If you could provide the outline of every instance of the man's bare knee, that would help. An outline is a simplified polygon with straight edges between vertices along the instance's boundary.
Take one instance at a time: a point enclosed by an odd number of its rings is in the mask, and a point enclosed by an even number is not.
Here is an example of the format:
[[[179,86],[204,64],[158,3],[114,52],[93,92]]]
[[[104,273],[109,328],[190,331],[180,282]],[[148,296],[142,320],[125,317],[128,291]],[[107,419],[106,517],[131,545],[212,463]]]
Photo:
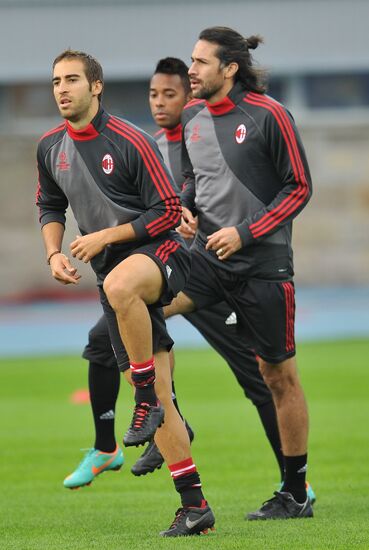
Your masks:
[[[132,301],[136,295],[134,285],[130,284],[130,280],[123,277],[118,278],[111,273],[105,278],[103,286],[104,291],[112,308],[116,311],[121,309],[125,309],[128,301]]]
[[[299,384],[295,361],[287,360],[277,364],[273,364],[261,359],[259,361],[259,369],[266,384],[272,392],[274,396],[281,396],[286,392],[288,392],[294,385]]]
[[[157,302],[163,290],[164,283],[164,279],[161,271],[155,262],[150,258],[142,254],[135,254],[122,262],[111,271],[105,279],[103,286],[104,291],[111,305],[115,311],[125,309],[136,300],[142,300],[148,305]]]

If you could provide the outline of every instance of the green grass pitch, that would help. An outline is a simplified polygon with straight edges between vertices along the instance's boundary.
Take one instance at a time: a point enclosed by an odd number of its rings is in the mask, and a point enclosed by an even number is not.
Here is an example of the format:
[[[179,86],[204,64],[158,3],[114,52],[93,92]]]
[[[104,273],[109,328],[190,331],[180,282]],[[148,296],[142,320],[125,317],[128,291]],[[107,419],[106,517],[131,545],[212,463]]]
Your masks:
[[[86,362],[77,357],[19,358],[0,361],[0,416],[1,420],[0,501],[0,547],[4,550],[82,550],[194,549],[203,548],[220,550],[239,549],[296,550],[369,549],[368,430],[369,408],[369,341],[359,341],[302,344],[298,348],[299,369],[309,403],[311,424],[309,478],[317,495],[315,519],[249,523],[244,520],[245,512],[255,509],[272,494],[278,481],[277,467],[254,408],[246,399],[224,362],[211,350],[178,350],[176,357],[176,387],[182,410],[196,432],[193,451],[207,497],[216,514],[216,532],[206,536],[169,540],[158,538],[158,531],[168,527],[179,504],[166,467],[142,478],[134,478],[129,469],[139,454],[139,449],[125,450],[126,463],[121,471],[103,474],[89,487],[73,492],[62,487],[63,478],[72,471],[82,457],[80,450],[93,444],[93,429],[89,405],[72,403],[69,398],[75,390],[86,387]],[[122,380],[117,419],[117,437],[119,441],[128,425],[132,408],[132,392]]]

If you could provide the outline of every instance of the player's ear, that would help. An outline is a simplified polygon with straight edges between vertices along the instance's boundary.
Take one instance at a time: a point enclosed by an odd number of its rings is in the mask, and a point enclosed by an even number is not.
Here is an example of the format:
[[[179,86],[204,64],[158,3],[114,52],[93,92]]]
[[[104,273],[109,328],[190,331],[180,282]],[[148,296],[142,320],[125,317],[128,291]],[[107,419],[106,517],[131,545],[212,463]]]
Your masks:
[[[96,96],[100,95],[103,89],[103,82],[99,80],[98,80],[92,83],[92,91],[94,96]]]
[[[226,78],[233,78],[237,72],[239,68],[239,67],[238,63],[234,62],[231,62],[230,64],[225,67],[225,74]]]

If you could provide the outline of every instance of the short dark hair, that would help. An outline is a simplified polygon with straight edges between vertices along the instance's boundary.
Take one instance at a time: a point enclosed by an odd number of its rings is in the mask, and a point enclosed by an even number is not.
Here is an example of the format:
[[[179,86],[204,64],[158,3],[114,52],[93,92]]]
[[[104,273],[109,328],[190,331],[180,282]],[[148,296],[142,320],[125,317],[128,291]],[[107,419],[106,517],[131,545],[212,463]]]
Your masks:
[[[65,59],[76,59],[82,61],[84,68],[85,74],[91,88],[92,83],[97,81],[101,81],[104,86],[103,70],[101,64],[91,55],[81,51],[69,49],[66,49],[60,54],[56,57],[53,63],[52,68],[54,69],[57,63]],[[99,103],[101,102],[103,90],[98,96]]]
[[[189,81],[188,71],[189,69],[187,65],[180,59],[172,57],[165,57],[167,58],[160,59],[157,64],[154,73],[155,74],[161,73],[159,74],[177,75],[181,78],[185,93],[187,96],[191,92],[190,79]]]
[[[217,26],[204,29],[199,36],[199,40],[204,40],[219,45],[216,54],[222,65],[226,66],[233,62],[237,63],[239,68],[235,76],[235,81],[241,82],[246,89],[252,91],[259,93],[265,92],[266,88],[266,72],[253,64],[253,59],[249,50],[254,49],[263,42],[263,38],[258,35],[253,35],[247,38],[243,37],[240,33],[228,27]]]

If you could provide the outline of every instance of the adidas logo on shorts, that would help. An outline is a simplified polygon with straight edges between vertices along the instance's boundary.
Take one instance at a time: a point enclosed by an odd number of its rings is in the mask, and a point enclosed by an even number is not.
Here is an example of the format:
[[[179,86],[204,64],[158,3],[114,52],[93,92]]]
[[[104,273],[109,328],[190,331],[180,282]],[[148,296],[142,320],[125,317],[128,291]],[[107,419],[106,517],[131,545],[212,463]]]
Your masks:
[[[168,265],[166,265],[166,269],[168,278],[169,278],[172,272],[172,268]]]
[[[226,320],[225,319],[225,324],[228,325],[236,325],[237,323],[237,316],[235,312],[232,312]]]

